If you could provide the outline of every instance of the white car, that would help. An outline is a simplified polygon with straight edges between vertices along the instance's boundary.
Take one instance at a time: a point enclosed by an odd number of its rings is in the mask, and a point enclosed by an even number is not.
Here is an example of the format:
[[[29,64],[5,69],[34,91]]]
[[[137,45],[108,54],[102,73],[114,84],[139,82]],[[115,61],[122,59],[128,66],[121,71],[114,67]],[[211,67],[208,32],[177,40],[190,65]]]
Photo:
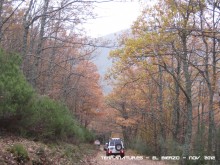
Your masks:
[[[113,138],[109,140],[106,152],[106,156],[109,156],[114,155],[114,156],[118,155],[122,156],[120,157],[123,158],[125,154],[123,141],[119,138]]]

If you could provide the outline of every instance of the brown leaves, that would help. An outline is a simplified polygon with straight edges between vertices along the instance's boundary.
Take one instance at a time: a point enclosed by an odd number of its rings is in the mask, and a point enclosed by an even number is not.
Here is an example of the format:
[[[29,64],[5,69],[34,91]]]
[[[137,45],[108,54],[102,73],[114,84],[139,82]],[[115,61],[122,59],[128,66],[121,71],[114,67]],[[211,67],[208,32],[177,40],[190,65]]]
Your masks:
[[[84,158],[84,154],[89,154],[86,152],[81,150],[85,150],[85,146],[87,148],[88,152],[90,152],[94,150],[88,145],[84,146],[84,145],[78,147],[71,144],[53,144],[47,145],[40,142],[35,142],[31,140],[18,137],[14,136],[5,136],[0,138],[0,164],[3,165],[30,165],[34,164],[45,165],[52,165],[50,164],[59,165],[61,164],[70,165],[79,163],[80,165],[79,161]],[[20,162],[20,163],[15,159],[17,159],[16,155],[11,153],[9,149],[14,145],[19,143],[27,150],[30,160],[24,163]]]
[[[125,119],[121,117],[117,117],[116,119],[116,123],[122,126],[127,126],[125,127],[133,126],[137,124],[137,121],[136,120],[131,118],[127,119]]]

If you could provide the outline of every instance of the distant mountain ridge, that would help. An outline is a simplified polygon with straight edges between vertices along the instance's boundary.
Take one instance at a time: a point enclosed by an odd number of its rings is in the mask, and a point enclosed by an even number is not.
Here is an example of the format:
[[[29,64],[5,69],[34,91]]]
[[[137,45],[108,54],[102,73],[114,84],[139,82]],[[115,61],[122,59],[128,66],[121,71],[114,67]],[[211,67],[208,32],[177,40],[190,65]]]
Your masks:
[[[104,77],[108,70],[112,65],[112,63],[111,59],[107,58],[109,57],[110,50],[111,51],[115,49],[115,47],[111,47],[111,46],[116,44],[117,42],[117,37],[122,34],[126,30],[122,31],[121,31],[114,33],[109,34],[98,39],[102,40],[107,41],[109,42],[105,48],[104,46],[99,48],[98,48],[94,55],[95,55],[95,58],[91,61],[95,63],[98,69],[98,71],[101,76],[101,83],[100,83],[103,89],[104,94],[107,94],[112,91],[111,90],[112,88],[107,83],[104,79]]]

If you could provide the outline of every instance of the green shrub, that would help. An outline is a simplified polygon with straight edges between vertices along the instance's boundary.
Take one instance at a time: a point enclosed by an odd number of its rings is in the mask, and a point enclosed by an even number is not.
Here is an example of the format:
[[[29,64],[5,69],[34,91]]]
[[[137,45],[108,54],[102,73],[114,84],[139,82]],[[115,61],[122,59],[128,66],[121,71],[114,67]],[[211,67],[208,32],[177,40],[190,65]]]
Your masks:
[[[6,53],[0,49],[0,115],[0,127],[13,128],[13,132],[19,130],[22,135],[37,136],[35,137],[46,139],[44,138],[57,139],[63,139],[71,137],[80,139],[80,141],[91,141],[94,137],[92,133],[86,129],[80,126],[76,120],[70,112],[66,106],[45,96],[40,96],[36,94],[30,84],[26,80],[24,76],[20,70],[21,58],[17,54],[11,53]]]
[[[87,141],[92,140],[93,136],[91,132],[90,132],[86,129],[81,127],[65,105],[64,105],[45,96],[34,96],[33,99],[29,109],[26,112],[26,118],[24,118],[22,122],[24,127],[26,126],[31,134],[40,138],[61,139],[65,139],[69,137],[73,137],[81,139],[81,141]]]
[[[24,163],[28,161],[29,159],[28,153],[27,151],[22,144],[14,144],[9,150],[16,158],[16,160],[20,163],[24,162],[22,163]]]
[[[0,78],[0,117],[7,117],[15,115],[19,115],[23,112],[21,111],[26,108],[26,105],[30,100],[33,94],[33,90],[31,86],[28,84],[19,68],[19,67],[21,63],[21,58],[16,54],[10,53],[6,53],[0,49],[0,71],[1,69]]]
[[[81,138],[83,138],[83,141],[90,142],[94,141],[95,137],[95,136],[92,132],[87,129],[83,127],[80,128],[82,133],[81,134]]]
[[[73,118],[66,107],[63,105],[47,97],[39,96],[35,96],[34,99],[31,104],[30,107],[26,113],[28,117],[23,120],[23,125],[29,128],[30,129],[28,130],[42,138],[60,138],[60,137],[64,138],[74,133],[74,130],[76,126],[75,122]]]

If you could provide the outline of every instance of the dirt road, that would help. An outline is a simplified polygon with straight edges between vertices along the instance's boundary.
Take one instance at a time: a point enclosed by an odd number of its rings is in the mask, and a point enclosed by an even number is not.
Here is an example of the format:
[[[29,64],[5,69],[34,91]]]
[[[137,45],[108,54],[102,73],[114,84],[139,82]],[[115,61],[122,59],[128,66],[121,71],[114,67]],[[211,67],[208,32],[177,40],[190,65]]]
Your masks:
[[[161,161],[155,161],[151,160],[148,158],[144,156],[134,154],[134,152],[130,151],[130,150],[126,152],[126,156],[122,159],[121,160],[120,156],[116,156],[116,158],[112,157],[113,156],[107,157],[105,156],[105,152],[101,147],[100,149],[95,157],[91,158],[88,162],[87,160],[88,165],[169,165],[165,162]]]

